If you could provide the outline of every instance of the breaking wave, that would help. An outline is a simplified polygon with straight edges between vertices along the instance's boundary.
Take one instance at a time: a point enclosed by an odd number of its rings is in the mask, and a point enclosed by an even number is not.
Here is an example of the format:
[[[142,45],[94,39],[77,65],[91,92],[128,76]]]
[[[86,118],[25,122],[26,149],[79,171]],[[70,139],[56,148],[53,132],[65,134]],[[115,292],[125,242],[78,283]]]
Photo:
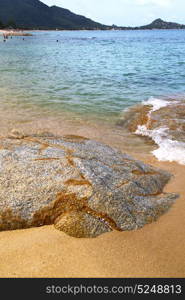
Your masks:
[[[145,106],[152,106],[147,115],[147,120],[146,124],[142,125],[138,125],[135,134],[143,136],[148,136],[158,145],[158,149],[152,151],[153,155],[160,161],[168,161],[172,162],[174,161],[185,165],[185,119],[183,118],[185,114],[185,103],[182,101],[166,100],[151,98],[149,100],[142,103]]]

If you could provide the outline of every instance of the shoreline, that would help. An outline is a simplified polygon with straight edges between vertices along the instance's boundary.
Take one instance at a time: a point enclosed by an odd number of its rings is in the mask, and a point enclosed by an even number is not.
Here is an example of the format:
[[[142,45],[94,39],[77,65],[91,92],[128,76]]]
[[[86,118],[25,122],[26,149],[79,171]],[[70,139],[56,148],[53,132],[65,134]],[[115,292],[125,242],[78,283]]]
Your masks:
[[[94,239],[76,239],[56,230],[53,226],[47,226],[22,230],[0,232],[0,254],[1,258],[0,271],[0,277],[7,278],[40,277],[51,278],[72,277],[76,278],[107,277],[118,278],[131,277],[168,277],[185,277],[185,265],[184,260],[185,244],[184,239],[185,217],[185,189],[184,185],[185,171],[185,166],[174,162],[165,162],[159,161],[150,153],[159,147],[147,136],[143,137],[134,135],[135,130],[131,133],[124,130],[124,121],[120,113],[120,119],[115,121],[112,116],[107,116],[105,120],[95,118],[86,112],[81,116],[81,110],[73,112],[63,110],[46,96],[47,86],[58,68],[59,63],[56,64],[57,68],[53,69],[54,63],[51,68],[42,69],[43,65],[36,64],[43,56],[43,64],[50,55],[45,55],[41,46],[40,56],[37,56],[37,60],[28,58],[27,50],[31,43],[26,43],[25,49],[20,42],[18,47],[14,47],[14,43],[8,43],[11,48],[3,47],[5,55],[1,57],[6,59],[2,66],[2,83],[0,89],[1,98],[0,117],[1,136],[9,134],[12,129],[29,134],[35,133],[48,132],[58,135],[77,135],[86,137],[106,144],[132,156],[144,162],[168,171],[174,175],[164,191],[181,194],[172,208],[156,222],[152,223],[137,231],[113,232],[104,234]],[[145,113],[135,119],[135,124],[142,119],[145,125],[150,122],[152,127],[148,127],[154,132],[161,120],[166,121],[175,137],[179,139],[185,136],[183,133],[185,113],[179,105],[179,110],[162,110],[160,115],[155,111],[152,123]],[[60,51],[57,57],[62,66],[61,58],[69,58],[67,67],[71,61],[71,53],[65,45],[64,49],[70,53],[61,57]],[[66,90],[61,90],[60,83],[63,77],[59,75],[58,86],[62,95],[66,95]],[[77,83],[82,90],[84,77],[77,77]],[[79,74],[79,65],[77,64],[75,71],[72,69],[69,75]],[[43,94],[34,89],[37,84],[37,79],[39,87]],[[56,83],[47,92],[52,92],[57,87]],[[35,76],[37,72],[43,74],[43,78]],[[51,75],[45,83],[46,73]],[[73,82],[68,82],[65,87],[70,87]],[[24,70],[25,62],[29,64],[28,68]],[[78,96],[81,102],[83,98],[80,92]],[[174,72],[173,81],[176,77],[181,78]],[[96,87],[98,82],[96,78],[93,82]],[[72,106],[77,103],[73,101],[68,104]],[[26,60],[21,58],[24,52]],[[179,60],[174,60],[175,67]],[[54,57],[56,52],[51,51],[52,55]],[[169,150],[165,156],[169,158]],[[79,49],[78,42],[75,49]],[[21,68],[17,72],[17,65]],[[182,127],[182,134],[178,129]],[[34,100],[39,100],[38,105]],[[16,45],[19,39],[15,39]],[[45,85],[39,85],[44,81]],[[30,76],[33,71],[34,77]],[[26,79],[24,74],[29,75]],[[100,69],[98,64],[96,70]],[[33,91],[29,94],[31,87]],[[69,90],[70,95],[73,90]],[[34,98],[34,93],[38,95]],[[37,68],[33,69],[34,64]],[[18,80],[14,80],[17,76]]]
[[[130,134],[125,134],[123,128],[94,121],[88,119],[81,119],[78,115],[61,113],[57,114],[48,113],[48,109],[43,109],[33,105],[23,108],[15,104],[11,106],[7,102],[7,105],[2,105],[0,111],[0,117],[1,135],[6,135],[13,129],[27,133],[50,132],[56,135],[75,134],[102,142],[134,157],[144,162],[168,171],[174,176],[166,187],[165,192],[171,192],[180,194],[172,208],[156,222],[152,223],[137,231],[113,232],[102,235],[94,239],[78,239],[70,237],[57,230],[52,226],[47,226],[23,230],[9,231],[0,232],[0,254],[1,258],[0,271],[0,277],[7,278],[37,278],[41,277],[48,278],[82,278],[103,277],[107,278],[142,277],[185,277],[184,253],[185,249],[184,237],[185,219],[185,190],[184,186],[185,166],[175,163],[158,161],[150,152],[157,147],[152,141],[142,137]]]
[[[167,29],[162,29],[164,28],[158,29],[160,28],[157,28],[153,29],[17,29],[13,30],[9,29],[0,29],[0,35],[12,32],[11,33],[16,36],[21,32],[26,34],[26,32],[65,32],[78,32],[83,31],[81,32],[88,31],[95,32],[99,31],[103,32],[122,31],[150,31],[148,32],[155,31],[177,31],[175,30],[181,31],[185,30],[185,28]]]
[[[32,34],[24,32],[26,31],[24,30],[19,30],[21,29],[14,30],[4,29],[0,29],[0,35],[7,36],[5,37],[14,36],[32,36]]]

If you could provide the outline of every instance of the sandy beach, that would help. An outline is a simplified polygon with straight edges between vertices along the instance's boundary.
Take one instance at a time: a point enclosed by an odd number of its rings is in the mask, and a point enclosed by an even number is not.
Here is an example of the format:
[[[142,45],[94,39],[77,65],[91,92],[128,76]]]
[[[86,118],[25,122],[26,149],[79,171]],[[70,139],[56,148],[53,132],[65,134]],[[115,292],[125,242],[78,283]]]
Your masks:
[[[32,35],[24,31],[20,30],[13,30],[3,29],[5,30],[0,30],[0,35],[4,35],[8,37],[9,36],[28,36]]]
[[[178,192],[181,196],[169,212],[163,216],[156,222],[146,226],[142,230],[127,232],[112,232],[101,236],[95,239],[78,239],[72,238],[59,231],[55,230],[53,226],[6,232],[0,232],[0,254],[1,258],[0,271],[0,277],[63,277],[61,278],[76,277],[151,277],[185,277],[185,264],[184,260],[185,246],[184,238],[185,214],[185,190],[184,186],[185,170],[184,166],[179,165],[175,163],[165,163],[159,162],[150,155],[137,155],[135,152],[134,156],[146,162],[158,167],[163,168],[175,175],[166,188],[166,192]]]
[[[161,277],[174,278],[185,277],[185,262],[184,258],[185,248],[185,166],[174,161],[182,162],[184,157],[185,137],[184,82],[184,62],[179,63],[179,53],[184,53],[184,36],[177,38],[172,30],[170,34],[152,31],[129,33],[127,38],[127,32],[109,32],[110,38],[103,32],[65,32],[61,35],[57,32],[34,33],[34,39],[15,38],[9,39],[5,44],[1,36],[2,56],[0,94],[0,137],[6,137],[14,129],[21,133],[30,134],[48,132],[61,136],[68,135],[78,135],[101,142],[118,149],[146,163],[168,171],[174,175],[163,192],[176,193],[180,195],[171,209],[158,220],[137,231],[123,232],[114,231],[92,239],[81,239],[73,238],[55,229],[53,225],[23,230],[7,231],[0,231],[0,278],[36,278],[41,277],[48,278],[75,278],[110,277],[114,278]],[[124,126],[123,112],[128,114],[128,108],[135,105],[148,98],[148,94],[158,97],[158,89],[164,95],[171,93],[183,94],[183,103],[175,109],[166,107],[163,99],[153,99],[158,102],[151,108],[154,114],[148,132],[143,136],[134,134],[137,127],[133,130],[127,130]],[[157,135],[159,142],[169,142],[162,144],[165,158],[169,159],[169,150],[174,162],[161,162],[151,152],[158,149],[162,145],[151,139],[151,128],[156,134],[157,124],[163,129],[164,123],[169,129],[169,135],[164,130]],[[149,118],[145,111],[138,119],[133,112],[133,122],[130,114],[126,123],[134,125],[148,125]],[[164,61],[164,50],[161,46],[163,41],[169,51]],[[157,115],[157,109],[155,105],[161,105],[161,114]],[[0,30],[0,35],[7,34],[7,31]],[[17,32],[18,35],[24,35],[24,32]],[[9,30],[8,34],[13,35]],[[172,63],[167,64],[168,60]]]

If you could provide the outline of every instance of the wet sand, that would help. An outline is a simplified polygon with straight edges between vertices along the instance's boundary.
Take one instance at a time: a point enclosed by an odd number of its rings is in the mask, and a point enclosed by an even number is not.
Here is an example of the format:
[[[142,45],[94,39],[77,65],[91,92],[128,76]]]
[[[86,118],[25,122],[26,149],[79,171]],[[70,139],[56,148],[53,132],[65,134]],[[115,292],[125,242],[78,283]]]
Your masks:
[[[174,163],[166,163],[158,162],[150,155],[139,155],[135,152],[134,156],[154,165],[168,170],[175,175],[175,176],[167,186],[165,191],[172,192],[179,192],[181,196],[169,212],[163,216],[156,222],[146,226],[142,230],[127,232],[113,232],[105,234],[95,239],[76,239],[68,236],[61,232],[55,230],[53,226],[47,226],[33,229],[3,232],[0,233],[0,255],[1,259],[0,268],[0,277],[97,277],[185,277],[185,263],[184,259],[185,247],[184,233],[185,229],[185,188],[184,184],[185,172],[185,167]]]

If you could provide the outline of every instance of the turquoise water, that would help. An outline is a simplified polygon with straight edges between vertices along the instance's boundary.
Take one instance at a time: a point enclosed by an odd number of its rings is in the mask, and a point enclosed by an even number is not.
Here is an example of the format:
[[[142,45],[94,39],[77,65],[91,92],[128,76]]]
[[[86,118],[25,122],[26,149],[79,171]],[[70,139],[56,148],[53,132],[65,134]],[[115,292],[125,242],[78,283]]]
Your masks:
[[[35,104],[50,109],[93,115],[103,118],[108,118],[112,115],[117,116],[126,108],[147,99],[152,96],[159,98],[178,96],[183,97],[185,93],[185,30],[153,30],[151,31],[93,31],[33,32],[33,37],[14,37],[5,43],[0,36],[0,102],[8,101],[25,104]]]

